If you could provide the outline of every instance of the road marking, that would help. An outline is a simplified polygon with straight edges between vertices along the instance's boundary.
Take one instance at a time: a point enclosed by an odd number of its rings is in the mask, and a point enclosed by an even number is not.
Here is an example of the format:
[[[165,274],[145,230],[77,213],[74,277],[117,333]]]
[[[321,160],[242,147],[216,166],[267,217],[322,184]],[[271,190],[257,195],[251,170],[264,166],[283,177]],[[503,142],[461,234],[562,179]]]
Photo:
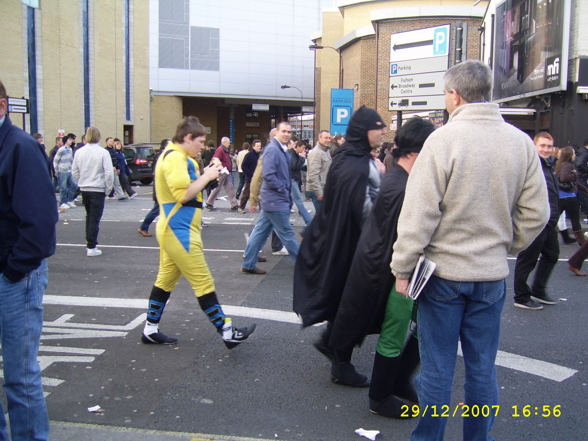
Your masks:
[[[84,355],[100,355],[106,351],[103,349],[81,348],[72,347],[56,346],[46,346],[41,344],[39,348],[39,352],[45,352],[66,353]]]
[[[542,377],[557,382],[562,382],[579,371],[551,363],[501,351],[498,351],[496,365]],[[93,298],[74,296],[62,296],[46,295],[43,302],[47,305],[59,305],[101,307],[110,307],[136,309],[146,309],[146,300],[110,298]],[[223,305],[223,310],[227,316],[235,316],[275,321],[284,323],[301,324],[300,318],[292,312],[228,305]],[[56,335],[52,336],[43,336],[42,339],[52,338],[76,338],[73,334],[79,332],[85,336],[79,338],[89,338],[97,333],[103,333],[108,337],[114,337],[117,333],[113,331],[90,331],[68,331],[53,327],[51,332],[69,334],[65,336]],[[129,328],[133,324],[137,326],[136,322],[140,322],[145,315],[141,315],[123,328]],[[110,325],[96,325],[103,329]],[[462,356],[461,347],[457,353]],[[87,329],[91,325],[82,325]],[[67,317],[59,320],[67,321]],[[73,327],[69,323],[68,327]]]
[[[100,244],[100,248],[113,248],[136,249],[155,250],[159,250],[159,247],[141,246],[115,245],[104,245]],[[205,247],[204,251],[207,252],[232,253],[244,253],[244,250],[213,249],[206,249]],[[86,247],[86,244],[57,243],[57,246],[72,247]],[[252,225],[245,223],[222,223],[225,224]],[[569,260],[566,258],[562,258],[557,260],[560,262],[566,262]],[[516,260],[518,257],[507,257],[507,260]]]
[[[100,244],[100,248],[136,249],[153,250],[159,250],[159,247],[143,246],[114,245],[104,245]],[[214,249],[206,249],[205,247],[204,251],[207,252],[235,253],[244,253],[244,250],[236,250]],[[86,244],[78,244],[62,243],[58,243],[57,246],[72,247],[86,247]]]

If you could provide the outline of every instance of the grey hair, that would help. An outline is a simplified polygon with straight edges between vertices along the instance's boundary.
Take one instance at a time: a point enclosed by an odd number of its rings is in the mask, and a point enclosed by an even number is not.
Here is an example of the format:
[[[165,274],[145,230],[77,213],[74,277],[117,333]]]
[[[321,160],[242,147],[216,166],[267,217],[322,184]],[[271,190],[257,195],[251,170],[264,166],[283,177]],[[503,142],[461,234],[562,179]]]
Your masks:
[[[468,103],[472,103],[489,101],[491,97],[493,78],[491,69],[485,64],[479,61],[473,60],[469,60],[451,67],[444,75],[445,88],[447,92],[454,90]]]

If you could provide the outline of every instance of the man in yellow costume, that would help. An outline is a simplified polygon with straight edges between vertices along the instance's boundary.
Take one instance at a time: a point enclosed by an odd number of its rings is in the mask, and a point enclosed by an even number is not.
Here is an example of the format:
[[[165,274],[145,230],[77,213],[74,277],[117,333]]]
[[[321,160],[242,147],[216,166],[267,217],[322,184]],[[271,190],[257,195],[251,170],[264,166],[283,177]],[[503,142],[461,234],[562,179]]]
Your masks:
[[[155,172],[155,180],[158,200],[160,205],[160,219],[157,224],[156,236],[160,246],[160,262],[158,275],[150,296],[145,326],[142,336],[142,342],[148,344],[177,344],[177,339],[167,336],[159,330],[159,323],[165,306],[181,275],[185,277],[191,285],[202,309],[220,334],[227,348],[231,349],[246,339],[255,329],[255,324],[247,328],[236,328],[232,326],[232,320],[225,316],[216,296],[214,281],[204,257],[201,235],[202,190],[218,178],[222,167],[220,162],[213,162],[201,171],[194,159],[205,145],[205,128],[196,117],[188,116],[177,126],[176,133],[166,150],[159,159]]]

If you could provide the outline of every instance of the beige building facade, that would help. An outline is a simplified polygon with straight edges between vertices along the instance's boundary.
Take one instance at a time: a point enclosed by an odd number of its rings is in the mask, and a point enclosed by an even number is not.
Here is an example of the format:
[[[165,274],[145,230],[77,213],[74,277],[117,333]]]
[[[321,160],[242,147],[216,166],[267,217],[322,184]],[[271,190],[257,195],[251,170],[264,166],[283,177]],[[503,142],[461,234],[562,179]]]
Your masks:
[[[103,0],[26,1],[11,0],[0,2],[0,15],[3,19],[3,43],[0,47],[0,76],[10,96],[29,99],[29,112],[24,119],[25,130],[31,133],[38,132],[44,136],[47,148],[51,148],[59,131],[76,133],[79,142],[87,126],[96,126],[101,132],[103,141],[107,136],[118,137],[125,143],[148,142],[151,136],[151,107],[148,76],[148,2],[136,0]],[[10,117],[16,125],[23,127],[23,115],[11,112]]]

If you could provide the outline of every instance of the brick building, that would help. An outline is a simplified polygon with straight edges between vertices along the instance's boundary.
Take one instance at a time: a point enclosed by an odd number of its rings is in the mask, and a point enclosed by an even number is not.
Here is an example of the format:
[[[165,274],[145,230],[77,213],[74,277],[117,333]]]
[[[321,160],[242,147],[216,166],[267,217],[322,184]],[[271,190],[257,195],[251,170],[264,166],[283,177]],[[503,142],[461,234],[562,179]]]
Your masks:
[[[472,1],[466,0],[357,1],[339,0],[337,9],[324,10],[322,30],[310,36],[314,44],[324,48],[316,50],[315,105],[315,128],[328,130],[330,123],[330,99],[331,89],[340,87],[354,90],[354,108],[364,105],[375,108],[392,130],[396,126],[397,111],[389,109],[391,35],[395,34],[450,24],[451,42],[449,52],[450,66],[455,63],[456,33],[459,22],[464,30],[462,59],[479,59],[480,37],[479,27],[488,3],[483,1],[477,6],[472,6]],[[388,141],[392,140],[395,132],[389,131],[386,136]],[[403,118],[413,113],[408,111]]]

